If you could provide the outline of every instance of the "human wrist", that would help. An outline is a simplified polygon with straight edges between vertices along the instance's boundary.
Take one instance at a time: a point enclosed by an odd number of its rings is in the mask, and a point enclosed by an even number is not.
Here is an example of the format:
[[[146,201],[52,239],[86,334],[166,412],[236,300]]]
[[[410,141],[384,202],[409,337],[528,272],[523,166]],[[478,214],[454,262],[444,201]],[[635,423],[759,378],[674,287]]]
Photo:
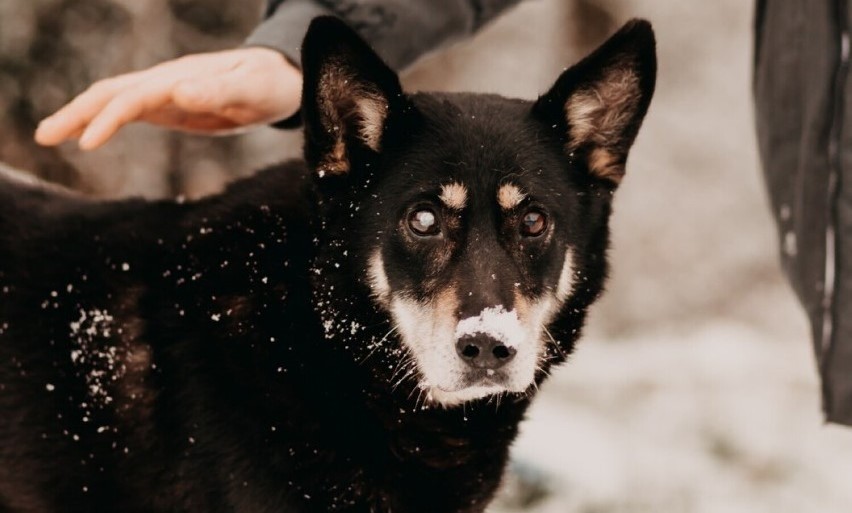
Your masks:
[[[313,19],[319,16],[332,15],[331,11],[313,0],[288,0],[279,5],[269,17],[256,27],[244,42],[243,47],[262,47],[279,51],[295,66],[300,68],[301,44],[308,27]]]

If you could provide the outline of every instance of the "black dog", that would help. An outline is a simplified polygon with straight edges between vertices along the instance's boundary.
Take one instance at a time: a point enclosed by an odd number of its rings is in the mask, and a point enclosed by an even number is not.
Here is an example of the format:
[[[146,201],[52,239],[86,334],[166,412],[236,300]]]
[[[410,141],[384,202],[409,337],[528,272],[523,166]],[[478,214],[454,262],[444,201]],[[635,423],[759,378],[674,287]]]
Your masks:
[[[482,512],[496,491],[519,423],[539,382],[571,352],[589,306],[603,289],[611,198],[652,95],[655,78],[654,37],[647,22],[632,21],[589,57],[563,73],[551,90],[534,103],[475,94],[403,94],[396,75],[351,31],[332,17],[313,22],[303,48],[306,163],[291,162],[235,184],[220,196],[189,204],[137,200],[103,203],[2,181],[0,192],[0,512]]]

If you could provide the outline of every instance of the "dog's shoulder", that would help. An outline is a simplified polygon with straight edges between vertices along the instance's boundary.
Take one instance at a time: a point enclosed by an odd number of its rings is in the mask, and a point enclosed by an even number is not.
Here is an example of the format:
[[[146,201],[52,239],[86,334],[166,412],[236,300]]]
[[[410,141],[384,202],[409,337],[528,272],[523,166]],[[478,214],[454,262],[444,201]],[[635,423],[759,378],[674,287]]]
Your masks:
[[[311,198],[311,182],[309,169],[302,160],[291,160],[267,167],[249,177],[238,180],[229,184],[223,193],[210,197],[199,203],[200,210],[211,208],[222,208],[240,205],[247,205],[272,204],[286,211],[304,210]]]

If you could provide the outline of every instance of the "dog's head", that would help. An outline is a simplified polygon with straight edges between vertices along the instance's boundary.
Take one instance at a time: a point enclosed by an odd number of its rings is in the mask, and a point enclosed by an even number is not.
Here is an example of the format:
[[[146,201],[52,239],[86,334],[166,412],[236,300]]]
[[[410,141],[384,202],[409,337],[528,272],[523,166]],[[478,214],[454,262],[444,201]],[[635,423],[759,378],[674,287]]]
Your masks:
[[[420,385],[436,403],[452,405],[498,393],[527,391],[548,365],[570,351],[588,305],[596,298],[603,284],[611,196],[623,176],[627,157],[655,89],[655,38],[648,22],[631,21],[589,57],[563,73],[550,90],[534,102],[471,94],[404,94],[396,74],[353,32],[334,18],[321,18],[313,22],[303,46],[305,156],[315,175],[327,210],[322,226],[330,235],[324,244],[336,247],[336,256],[325,258],[325,268],[340,265],[333,259],[350,260],[376,310],[390,317]],[[349,329],[350,321],[339,307],[324,321],[330,338]],[[558,343],[547,327],[566,315],[573,329],[558,331]],[[333,303],[334,291],[325,290],[322,297]],[[353,331],[363,327],[352,321]]]

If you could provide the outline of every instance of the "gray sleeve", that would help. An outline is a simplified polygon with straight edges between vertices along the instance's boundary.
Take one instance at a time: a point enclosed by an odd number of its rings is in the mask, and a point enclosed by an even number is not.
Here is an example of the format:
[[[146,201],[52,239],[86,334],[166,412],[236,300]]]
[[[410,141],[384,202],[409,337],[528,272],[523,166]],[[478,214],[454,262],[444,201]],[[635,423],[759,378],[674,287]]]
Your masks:
[[[522,0],[291,0],[277,1],[273,0],[268,3],[267,18],[247,39],[246,45],[270,47],[279,50],[295,63],[299,64],[301,43],[310,21],[319,15],[334,15],[342,19],[360,34],[392,68],[400,69],[412,63],[426,53],[447,45],[471,35],[500,14]]]

